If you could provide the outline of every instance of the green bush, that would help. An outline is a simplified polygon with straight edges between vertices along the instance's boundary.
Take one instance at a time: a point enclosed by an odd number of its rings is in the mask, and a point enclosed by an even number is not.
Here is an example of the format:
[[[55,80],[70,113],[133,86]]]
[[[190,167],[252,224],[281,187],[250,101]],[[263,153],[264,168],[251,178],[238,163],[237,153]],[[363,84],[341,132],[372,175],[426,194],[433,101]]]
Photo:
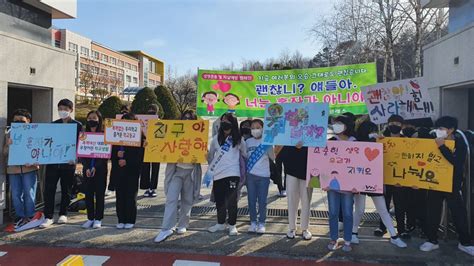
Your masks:
[[[158,100],[163,108],[164,114],[164,119],[179,119],[180,117],[180,113],[175,100],[171,93],[169,89],[165,86],[160,85],[155,88],[154,92],[156,95]]]
[[[104,118],[115,118],[117,113],[118,115],[120,112],[121,107],[123,104],[119,97],[115,96],[111,96],[103,101],[103,103],[99,106],[98,110],[100,111]]]
[[[161,119],[163,116],[163,109],[160,103],[158,102],[157,97],[154,92],[151,88],[146,87],[138,91],[132,103],[132,112],[136,114],[146,114],[151,104],[157,104],[159,108],[159,115]]]

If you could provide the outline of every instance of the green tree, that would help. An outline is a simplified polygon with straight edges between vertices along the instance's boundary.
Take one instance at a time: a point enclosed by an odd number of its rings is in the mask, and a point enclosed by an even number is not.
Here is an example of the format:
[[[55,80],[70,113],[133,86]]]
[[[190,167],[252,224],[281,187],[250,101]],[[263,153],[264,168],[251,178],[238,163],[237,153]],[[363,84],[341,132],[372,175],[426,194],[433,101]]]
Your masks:
[[[104,100],[103,103],[99,106],[98,110],[100,111],[104,118],[115,118],[116,114],[119,114],[120,112],[121,107],[123,104],[119,97],[115,96],[111,96]]]
[[[146,114],[151,104],[157,104],[159,108],[159,115],[161,119],[163,116],[163,109],[160,103],[158,102],[157,97],[154,92],[151,88],[146,87],[138,91],[132,103],[132,112],[136,114]]]
[[[168,87],[160,85],[155,88],[154,92],[158,100],[163,108],[164,114],[164,119],[179,119],[180,115],[180,113],[175,100]]]

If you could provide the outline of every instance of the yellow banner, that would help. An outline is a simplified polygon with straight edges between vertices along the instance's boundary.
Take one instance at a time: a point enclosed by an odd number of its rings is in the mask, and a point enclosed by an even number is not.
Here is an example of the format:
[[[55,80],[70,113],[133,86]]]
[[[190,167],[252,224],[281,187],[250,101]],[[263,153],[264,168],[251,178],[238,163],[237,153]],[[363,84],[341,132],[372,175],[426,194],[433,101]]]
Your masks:
[[[439,150],[437,145],[434,140],[430,139],[398,138],[383,138],[380,142],[384,144],[384,184],[391,185],[400,185],[406,187],[416,187],[423,189],[451,192],[453,180],[453,166],[444,157]],[[449,140],[445,143],[452,151],[454,148],[454,141]]]
[[[207,154],[209,127],[209,121],[205,120],[157,120],[149,120],[147,134],[147,145],[145,149],[145,153],[144,162],[177,163],[203,163],[207,162]]]

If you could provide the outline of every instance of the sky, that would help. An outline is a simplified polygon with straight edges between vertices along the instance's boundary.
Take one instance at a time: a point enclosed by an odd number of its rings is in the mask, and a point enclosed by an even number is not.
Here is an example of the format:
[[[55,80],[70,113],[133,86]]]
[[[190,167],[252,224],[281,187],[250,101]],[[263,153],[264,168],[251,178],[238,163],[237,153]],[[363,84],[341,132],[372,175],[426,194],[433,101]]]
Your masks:
[[[224,65],[230,65],[232,61],[236,67],[240,66],[243,59],[264,61],[269,58],[276,58],[286,49],[292,53],[297,49],[306,57],[313,57],[321,46],[308,32],[320,17],[330,12],[333,0],[160,0],[77,0],[77,19],[52,21],[56,28],[66,28],[116,50],[142,50],[164,61],[165,68],[171,66],[173,73],[179,75],[196,72],[197,68],[206,69],[217,69]]]

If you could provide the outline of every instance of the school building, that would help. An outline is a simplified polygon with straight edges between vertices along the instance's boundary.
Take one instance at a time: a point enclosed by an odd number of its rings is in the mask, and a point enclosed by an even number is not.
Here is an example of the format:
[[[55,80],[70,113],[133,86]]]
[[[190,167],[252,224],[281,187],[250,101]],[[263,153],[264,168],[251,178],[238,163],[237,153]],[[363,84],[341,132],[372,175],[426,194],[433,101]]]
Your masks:
[[[139,50],[140,51],[121,51],[122,53],[127,54],[139,60],[139,87],[155,87],[159,85],[163,84],[164,80],[165,66],[163,61],[144,52]],[[126,86],[129,87],[134,87],[132,86]]]

